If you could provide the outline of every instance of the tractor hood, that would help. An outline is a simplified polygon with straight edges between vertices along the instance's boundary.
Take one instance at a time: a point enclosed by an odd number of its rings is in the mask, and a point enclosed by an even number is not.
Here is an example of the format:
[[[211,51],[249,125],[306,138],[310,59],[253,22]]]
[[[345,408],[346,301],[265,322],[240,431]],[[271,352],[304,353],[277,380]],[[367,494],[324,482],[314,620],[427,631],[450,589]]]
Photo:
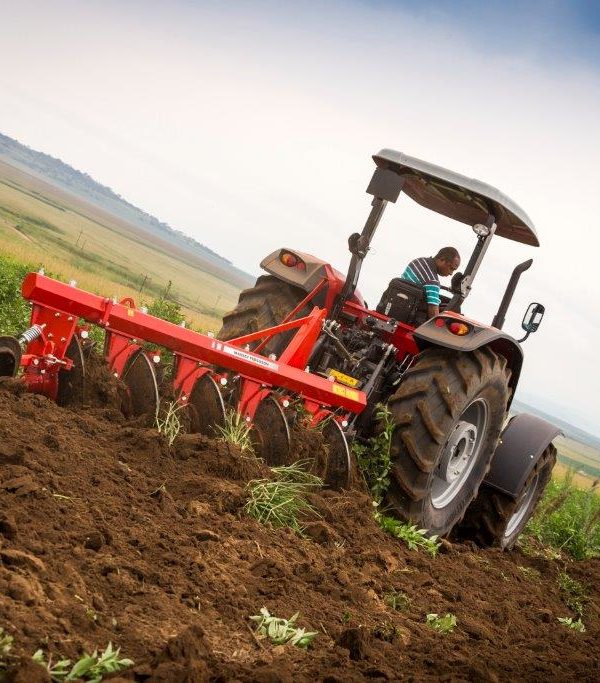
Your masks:
[[[494,187],[432,164],[389,149],[384,149],[372,157],[379,168],[390,170],[403,177],[402,191],[424,207],[458,221],[471,225],[485,223],[490,213],[494,216],[497,227],[495,234],[522,243],[539,247],[539,242],[532,222],[525,212],[513,201]]]

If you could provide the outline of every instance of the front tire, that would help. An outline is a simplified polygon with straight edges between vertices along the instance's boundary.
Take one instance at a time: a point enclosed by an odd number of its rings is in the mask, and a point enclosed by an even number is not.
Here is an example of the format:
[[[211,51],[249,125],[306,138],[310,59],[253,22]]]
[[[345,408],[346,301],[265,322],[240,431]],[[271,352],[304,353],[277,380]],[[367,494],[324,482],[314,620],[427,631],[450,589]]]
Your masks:
[[[432,535],[446,535],[462,517],[475,496],[488,469],[500,435],[510,393],[509,386],[510,371],[504,358],[486,346],[468,353],[439,349],[427,349],[406,373],[397,391],[388,402],[395,426],[392,436],[390,482],[385,501],[400,517],[425,529]]]
[[[460,540],[472,540],[482,547],[496,546],[507,550],[512,547],[532,516],[543,493],[551,478],[552,470],[556,462],[557,454],[556,448],[551,442],[544,451],[515,499],[487,485],[482,486],[478,496],[468,509],[462,522],[456,530],[456,537]]]

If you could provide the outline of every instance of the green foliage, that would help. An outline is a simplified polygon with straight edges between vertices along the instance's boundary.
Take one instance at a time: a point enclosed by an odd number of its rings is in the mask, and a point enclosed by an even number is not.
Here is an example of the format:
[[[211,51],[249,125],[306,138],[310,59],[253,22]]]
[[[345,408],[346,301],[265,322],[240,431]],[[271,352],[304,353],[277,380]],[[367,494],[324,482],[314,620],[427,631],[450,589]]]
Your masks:
[[[557,577],[557,581],[565,604],[581,618],[584,612],[585,605],[589,599],[588,591],[584,585],[572,577],[565,571],[560,571]]]
[[[431,628],[443,634],[448,634],[453,632],[457,624],[457,619],[455,615],[451,613],[447,613],[442,617],[435,613],[426,614],[426,624]]]
[[[389,621],[385,621],[376,625],[373,629],[372,632],[375,637],[386,642],[392,643],[398,639],[399,631],[396,625]]]
[[[155,417],[155,424],[158,432],[164,435],[167,440],[169,446],[171,446],[179,434],[182,427],[181,422],[177,413],[184,407],[180,405],[175,401],[168,403],[162,413],[158,411]]]
[[[581,620],[581,617],[574,621],[572,617],[564,617],[562,618],[558,618],[558,621],[565,626],[570,629],[582,633],[584,633],[586,630],[585,626]]]
[[[220,435],[219,440],[229,443],[238,447],[241,452],[253,452],[253,446],[250,433],[251,429],[250,425],[238,411],[234,410],[228,410],[225,415],[225,422],[223,426],[215,425],[215,428]]]
[[[71,661],[67,659],[60,660],[53,664],[51,658],[46,661],[42,650],[36,651],[32,658],[38,663],[46,668],[52,680],[56,682],[71,681],[82,679],[91,683],[99,683],[105,675],[121,671],[133,665],[133,661],[125,658],[119,660],[120,648],[114,650],[110,641],[104,652],[98,653],[97,649],[90,655],[86,653],[76,662],[71,667]]]
[[[179,325],[184,321],[184,317],[181,311],[181,306],[176,301],[170,300],[164,297],[159,297],[150,304],[147,305],[148,311],[149,314],[177,325]]]
[[[423,529],[418,529],[416,525],[411,525],[398,520],[382,513],[376,512],[375,518],[383,530],[389,533],[393,536],[405,542],[410,550],[425,549],[433,558],[437,555],[440,545],[437,536],[426,537],[427,531]]]
[[[391,590],[383,595],[385,604],[392,609],[396,611],[407,611],[412,603],[412,599],[405,593],[401,591]]]
[[[317,515],[316,511],[306,498],[306,494],[312,490],[322,486],[322,479],[305,471],[308,463],[304,461],[300,461],[291,465],[272,468],[276,480],[264,479],[250,481],[246,488],[249,498],[244,507],[246,513],[263,524],[270,524],[275,527],[288,527],[301,535],[304,529],[300,519],[308,514]]]
[[[549,483],[542,501],[527,528],[527,532],[543,544],[568,553],[576,560],[580,560],[600,556],[600,498],[595,489],[583,490],[572,484],[572,472],[562,481],[553,480]]]
[[[390,484],[389,475],[391,467],[391,444],[394,424],[390,410],[385,404],[378,404],[375,414],[380,426],[381,431],[375,436],[369,439],[367,444],[353,443],[353,451],[357,458],[358,463],[375,502],[380,504]]]
[[[10,657],[13,643],[13,637],[4,631],[5,630],[0,626],[0,671],[7,666],[7,661]]]
[[[27,302],[21,297],[21,286],[25,276],[32,268],[24,264],[19,263],[4,255],[0,255],[0,335],[15,335],[23,331],[29,326],[31,310]]]
[[[302,648],[308,648],[318,634],[318,632],[311,632],[296,626],[296,621],[299,616],[298,612],[288,619],[278,618],[270,615],[269,611],[264,607],[262,607],[259,615],[250,616],[251,620],[257,622],[256,632],[258,636],[269,638],[273,644],[279,645],[290,644]]]
[[[541,579],[541,573],[537,569],[530,567],[523,566],[519,565],[518,568],[521,572],[525,578],[534,582],[539,582]]]

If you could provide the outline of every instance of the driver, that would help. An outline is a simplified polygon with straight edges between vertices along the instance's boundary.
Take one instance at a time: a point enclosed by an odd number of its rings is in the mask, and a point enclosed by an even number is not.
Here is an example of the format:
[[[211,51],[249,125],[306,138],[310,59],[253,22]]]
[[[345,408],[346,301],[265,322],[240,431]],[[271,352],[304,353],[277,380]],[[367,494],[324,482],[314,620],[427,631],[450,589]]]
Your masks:
[[[433,257],[419,257],[410,262],[400,277],[405,280],[423,287],[427,306],[427,312],[429,318],[439,314],[440,296],[440,285],[439,276],[450,276],[460,267],[460,255],[455,247],[444,247]]]

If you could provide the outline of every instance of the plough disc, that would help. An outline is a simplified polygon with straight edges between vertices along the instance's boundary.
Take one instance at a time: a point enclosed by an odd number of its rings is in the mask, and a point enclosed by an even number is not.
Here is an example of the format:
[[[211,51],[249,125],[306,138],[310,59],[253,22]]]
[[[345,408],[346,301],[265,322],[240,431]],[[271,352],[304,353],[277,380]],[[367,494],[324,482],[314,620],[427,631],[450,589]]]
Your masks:
[[[8,336],[0,336],[0,376],[14,377],[19,369],[22,352],[19,342],[16,338]]]
[[[277,466],[289,464],[290,458],[290,436],[288,424],[283,410],[278,401],[273,396],[269,396],[261,401],[256,410],[253,421],[251,436],[255,452],[260,457],[270,466]]]
[[[61,369],[58,374],[58,383],[56,400],[58,404],[62,406],[77,405],[82,403],[84,399],[85,385],[85,363],[82,348],[78,337],[74,335],[65,353],[65,357],[73,361],[73,367],[69,370]]]
[[[217,384],[209,374],[205,374],[195,382],[187,403],[188,413],[190,420],[190,431],[201,433],[208,436],[215,436],[217,432],[216,427],[225,425],[225,407],[221,393]]]
[[[351,464],[349,447],[344,433],[341,427],[337,421],[330,419],[322,431],[325,443],[328,451],[326,468],[324,478],[325,485],[333,489],[340,489],[348,487],[350,479],[350,472]]]
[[[127,415],[141,416],[145,414],[150,415],[156,415],[159,403],[159,395],[154,365],[141,349],[132,355],[126,366],[122,379],[128,389],[124,398],[123,412]]]

